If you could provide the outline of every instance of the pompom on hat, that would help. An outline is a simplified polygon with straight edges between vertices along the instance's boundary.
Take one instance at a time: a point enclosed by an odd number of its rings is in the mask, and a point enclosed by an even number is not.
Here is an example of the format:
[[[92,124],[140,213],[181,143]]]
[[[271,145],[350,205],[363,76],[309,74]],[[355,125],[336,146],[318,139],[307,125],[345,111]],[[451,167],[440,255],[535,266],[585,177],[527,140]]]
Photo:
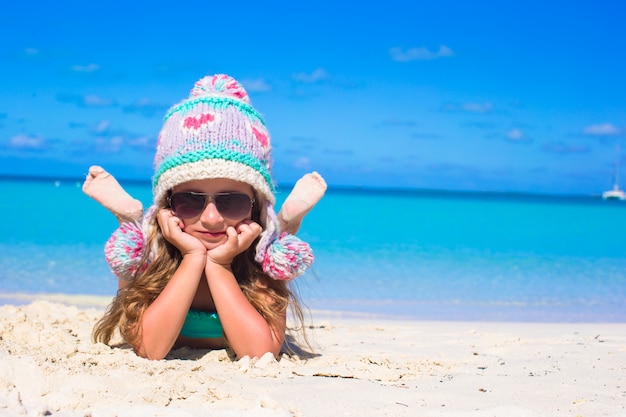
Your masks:
[[[271,174],[271,151],[270,136],[261,115],[251,104],[247,93],[239,82],[224,73],[205,77],[196,82],[190,93],[189,98],[171,107],[166,114],[159,136],[154,161],[155,172],[152,181],[154,204],[144,219],[143,226],[121,227],[113,235],[105,247],[106,258],[114,273],[124,279],[138,270],[138,262],[145,245],[143,230],[158,207],[165,207],[168,192],[177,185],[193,180],[224,178],[246,183],[254,188],[260,208],[260,220],[263,230],[256,248],[255,260],[261,264],[265,272],[275,279],[290,280],[302,274],[312,264],[313,256],[309,245],[292,235],[278,234],[278,223],[274,209],[275,200],[273,180]]]

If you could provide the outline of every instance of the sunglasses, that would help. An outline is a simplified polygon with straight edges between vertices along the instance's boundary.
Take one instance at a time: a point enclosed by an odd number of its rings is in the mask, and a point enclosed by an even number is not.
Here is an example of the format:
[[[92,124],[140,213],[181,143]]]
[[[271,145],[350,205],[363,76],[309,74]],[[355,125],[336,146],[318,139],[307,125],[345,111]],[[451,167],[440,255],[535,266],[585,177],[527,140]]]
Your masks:
[[[180,192],[172,194],[168,197],[168,201],[171,208],[176,216],[182,219],[187,219],[195,217],[201,214],[206,207],[209,201],[213,202],[221,216],[233,220],[243,220],[247,215],[256,200],[243,193],[233,192],[227,192],[211,194],[192,192]]]

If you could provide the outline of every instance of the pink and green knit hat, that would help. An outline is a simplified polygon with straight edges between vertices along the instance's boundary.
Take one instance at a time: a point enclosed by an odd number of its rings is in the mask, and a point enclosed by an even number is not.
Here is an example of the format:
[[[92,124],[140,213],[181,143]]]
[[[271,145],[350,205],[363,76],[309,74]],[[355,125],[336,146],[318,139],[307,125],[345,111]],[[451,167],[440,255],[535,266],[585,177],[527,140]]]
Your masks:
[[[189,98],[172,107],[165,115],[163,127],[160,133],[154,161],[155,171],[153,179],[154,204],[162,205],[167,197],[167,192],[177,185],[192,180],[218,178],[226,178],[250,184],[261,197],[272,205],[275,203],[274,186],[271,174],[271,152],[270,137],[262,117],[251,105],[248,95],[239,82],[223,73],[205,77],[195,83]]]

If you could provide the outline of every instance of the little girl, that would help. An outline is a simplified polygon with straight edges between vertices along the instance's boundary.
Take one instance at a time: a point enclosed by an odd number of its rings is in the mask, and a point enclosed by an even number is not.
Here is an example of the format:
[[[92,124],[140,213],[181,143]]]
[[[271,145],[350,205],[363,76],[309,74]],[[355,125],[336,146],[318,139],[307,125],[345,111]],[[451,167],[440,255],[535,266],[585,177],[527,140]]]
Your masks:
[[[268,352],[278,357],[286,337],[288,308],[302,324],[303,314],[297,298],[288,285],[288,281],[303,273],[313,260],[309,246],[292,235],[280,232],[280,224],[274,211],[275,198],[271,170],[271,153],[270,138],[261,115],[251,106],[247,93],[237,81],[225,75],[215,75],[198,80],[188,98],[167,111],[159,137],[154,163],[153,190],[154,204],[146,213],[142,222],[123,222],[107,244],[108,258],[126,264],[119,274],[120,290],[94,330],[94,340],[109,343],[117,329],[140,357],[163,359],[173,347],[231,348],[237,357],[259,357]],[[141,206],[130,204],[127,221],[141,216]],[[114,212],[133,199],[121,192],[122,203],[111,203]],[[297,227],[306,211],[306,204],[294,212]],[[282,227],[289,229],[289,213]]]

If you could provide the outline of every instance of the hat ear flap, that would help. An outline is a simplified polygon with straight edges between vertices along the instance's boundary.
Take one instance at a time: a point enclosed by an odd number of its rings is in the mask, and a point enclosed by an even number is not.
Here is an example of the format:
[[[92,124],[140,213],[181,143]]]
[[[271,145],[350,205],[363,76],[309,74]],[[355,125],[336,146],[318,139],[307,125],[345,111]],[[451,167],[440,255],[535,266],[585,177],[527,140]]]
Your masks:
[[[276,280],[292,280],[303,274],[315,260],[310,246],[305,242],[293,235],[282,233],[280,237],[272,242],[266,250],[262,264],[263,270],[272,278]]]
[[[141,223],[137,222],[124,222],[116,229],[108,240],[105,245],[105,258],[112,272],[121,280],[126,281],[130,281],[134,279],[137,273],[143,272],[154,258],[155,248],[153,248],[147,261],[142,264],[141,261],[145,250],[150,250],[146,245],[146,236],[150,236],[150,221],[157,211],[157,207],[153,205],[146,212]]]
[[[127,281],[134,279],[136,273],[144,270],[147,265],[140,263],[143,254],[144,244],[144,237],[143,232],[138,223],[132,222],[124,222],[116,229],[108,240],[105,245],[105,258],[111,270],[120,280]]]
[[[309,245],[297,237],[286,233],[279,234],[279,225],[277,217],[271,204],[266,201],[265,210],[265,215],[266,223],[265,228],[257,245],[255,259],[262,267],[264,272],[272,278],[276,280],[292,280],[304,273],[313,262],[314,258],[312,251]]]

